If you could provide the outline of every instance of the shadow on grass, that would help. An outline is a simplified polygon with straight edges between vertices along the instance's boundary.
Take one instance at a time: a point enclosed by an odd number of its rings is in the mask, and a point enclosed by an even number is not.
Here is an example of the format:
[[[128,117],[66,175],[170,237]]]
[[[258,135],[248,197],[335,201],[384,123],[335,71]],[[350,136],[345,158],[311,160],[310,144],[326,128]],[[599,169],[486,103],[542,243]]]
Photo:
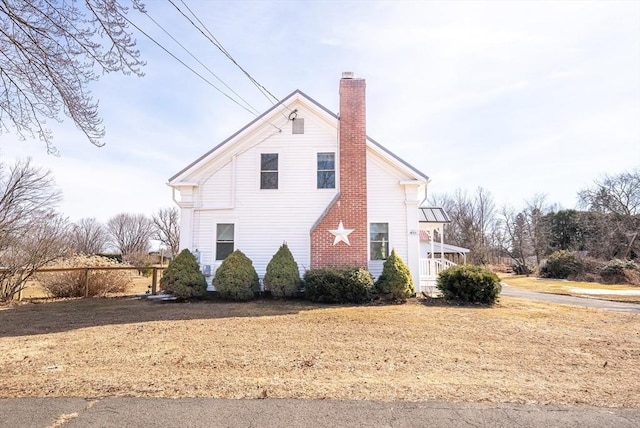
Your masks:
[[[316,304],[305,301],[264,299],[241,303],[210,300],[183,303],[140,300],[129,298],[88,298],[84,299],[56,300],[34,300],[0,310],[0,337],[10,337],[54,333],[89,327],[159,321],[275,316],[296,314],[302,311],[332,307],[342,307],[338,305],[330,305]]]
[[[491,305],[478,303],[471,303],[463,302],[452,300],[447,300],[442,297],[432,297],[425,295],[417,300],[421,305],[429,307],[433,307],[459,309],[490,309],[495,307],[495,305]]]

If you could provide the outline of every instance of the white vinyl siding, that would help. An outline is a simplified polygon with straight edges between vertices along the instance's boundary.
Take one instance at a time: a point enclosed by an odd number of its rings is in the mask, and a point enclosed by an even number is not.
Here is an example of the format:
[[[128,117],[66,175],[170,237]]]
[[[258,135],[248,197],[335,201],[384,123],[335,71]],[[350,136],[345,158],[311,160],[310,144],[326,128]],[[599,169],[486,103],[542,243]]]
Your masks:
[[[381,159],[374,155],[368,154],[367,159],[367,185],[368,201],[367,206],[369,223],[388,223],[388,251],[394,250],[406,263],[408,256],[408,242],[407,238],[408,230],[406,216],[405,195],[404,188],[399,184],[403,177],[394,170],[388,167]],[[369,254],[369,270],[375,279],[381,274],[384,260],[375,260],[372,254]],[[369,245],[371,253],[371,241]]]
[[[243,251],[252,261],[260,277],[264,276],[267,264],[283,242],[287,243],[302,273],[310,267],[310,229],[337,193],[336,189],[317,189],[317,153],[337,153],[336,128],[304,110],[303,106],[297,105],[298,111],[306,116],[304,134],[280,133],[269,126],[266,132],[251,136],[247,141],[239,142],[235,149],[235,181],[230,159],[216,168],[214,173],[202,171],[202,178],[194,177],[189,180],[202,183],[195,190],[196,194],[194,210],[198,217],[198,227],[194,228],[193,241],[197,240],[204,264],[211,264],[213,274],[221,262],[215,260],[216,234],[216,223],[235,223],[234,248]],[[260,190],[260,166],[261,154],[278,152],[278,192]],[[278,116],[273,123],[281,126],[282,117]]]

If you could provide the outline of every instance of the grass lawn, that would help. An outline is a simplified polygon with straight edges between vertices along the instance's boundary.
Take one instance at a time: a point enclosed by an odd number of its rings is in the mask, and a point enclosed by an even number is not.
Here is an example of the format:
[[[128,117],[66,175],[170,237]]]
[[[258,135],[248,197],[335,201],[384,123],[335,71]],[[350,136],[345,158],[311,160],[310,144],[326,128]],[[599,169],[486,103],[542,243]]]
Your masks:
[[[527,289],[540,292],[579,296],[594,296],[593,291],[599,291],[598,298],[615,301],[640,303],[640,287],[624,285],[610,285],[588,282],[582,282],[563,280],[541,278],[516,275],[500,274],[500,279],[508,285]],[[635,295],[624,294],[630,292]]]
[[[474,306],[445,306],[425,300],[413,300],[404,305],[332,306],[295,302],[264,300],[246,303],[199,302],[175,304],[116,298],[98,298],[21,304],[0,308],[0,397],[85,397],[118,396],[260,398],[265,397],[400,400],[426,400],[574,404],[617,407],[640,407],[640,315],[540,303],[504,297],[494,308]]]

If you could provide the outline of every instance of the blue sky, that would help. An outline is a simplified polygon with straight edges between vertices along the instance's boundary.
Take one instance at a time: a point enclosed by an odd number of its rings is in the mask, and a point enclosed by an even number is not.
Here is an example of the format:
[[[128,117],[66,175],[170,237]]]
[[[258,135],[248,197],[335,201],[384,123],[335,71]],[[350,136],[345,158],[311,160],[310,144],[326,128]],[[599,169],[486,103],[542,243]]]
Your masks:
[[[613,174],[640,167],[640,1],[468,2],[331,2],[228,2],[184,0],[219,41],[254,78],[280,99],[298,88],[334,112],[338,107],[338,80],[344,70],[367,80],[368,135],[431,177],[429,193],[451,193],[459,188],[473,192],[479,185],[491,192],[498,206],[508,204],[518,207],[539,192],[548,194],[548,202],[574,209],[578,191],[606,173]],[[60,123],[50,122],[61,157],[51,157],[37,140],[20,141],[14,134],[0,134],[0,161],[7,163],[30,155],[35,163],[51,170],[65,197],[60,209],[73,221],[89,216],[104,221],[121,212],[150,214],[173,203],[166,180],[253,119],[253,115],[233,103],[134,30],[146,64],[144,78],[107,74],[91,87],[107,129],[104,148],[93,147],[68,119]],[[166,1],[146,0],[148,13],[260,113],[272,105],[245,76]],[[224,87],[145,16],[132,9],[130,19],[218,87]]]

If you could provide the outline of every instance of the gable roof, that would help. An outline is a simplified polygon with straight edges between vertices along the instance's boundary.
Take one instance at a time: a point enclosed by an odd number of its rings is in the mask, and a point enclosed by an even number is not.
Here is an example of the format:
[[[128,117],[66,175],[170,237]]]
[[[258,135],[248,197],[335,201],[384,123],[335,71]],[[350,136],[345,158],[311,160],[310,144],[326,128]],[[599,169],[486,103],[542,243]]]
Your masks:
[[[169,184],[179,177],[184,174],[217,151],[231,142],[238,136],[263,120],[276,110],[282,107],[288,108],[287,103],[297,98],[303,98],[311,103],[323,113],[333,118],[338,122],[339,116],[300,90],[295,90],[276,104],[258,116],[246,125],[217,145],[192,162],[180,171],[167,180]],[[375,150],[398,165],[411,171],[416,175],[427,182],[430,181],[429,177],[393,153],[376,141],[367,136],[367,148],[371,148]]]

